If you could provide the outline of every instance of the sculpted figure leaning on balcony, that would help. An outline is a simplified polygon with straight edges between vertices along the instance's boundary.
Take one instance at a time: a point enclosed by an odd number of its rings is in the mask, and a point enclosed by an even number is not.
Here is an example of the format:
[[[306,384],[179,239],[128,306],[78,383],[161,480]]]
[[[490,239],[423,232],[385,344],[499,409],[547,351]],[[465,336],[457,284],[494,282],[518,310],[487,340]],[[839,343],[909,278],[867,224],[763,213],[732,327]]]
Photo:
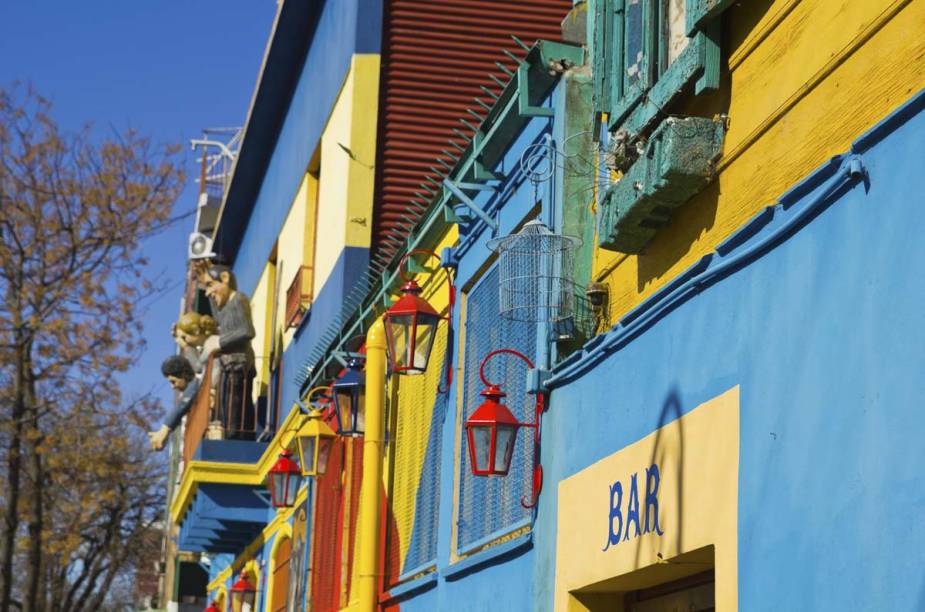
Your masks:
[[[204,343],[202,353],[205,357],[216,355],[213,367],[219,366],[220,372],[217,388],[217,413],[223,425],[226,438],[253,439],[256,430],[255,415],[251,390],[255,374],[254,357],[251,341],[255,335],[248,298],[237,291],[235,277],[228,267],[223,265],[210,265],[200,277],[204,282],[206,294],[210,300],[214,317],[218,328],[218,335],[207,338]]]
[[[164,447],[168,434],[178,426],[183,416],[187,414],[197,394],[200,384],[194,373],[194,369],[186,357],[179,355],[173,355],[165,360],[161,366],[162,373],[175,391],[181,392],[174,408],[165,418],[164,422],[157,431],[148,432],[151,447],[155,450],[160,450]]]
[[[183,314],[173,327],[173,335],[182,355],[189,361],[197,377],[201,377],[208,360],[208,355],[204,353],[203,346],[209,337],[217,334],[217,329],[215,321],[211,316],[203,315],[193,312],[188,312]]]

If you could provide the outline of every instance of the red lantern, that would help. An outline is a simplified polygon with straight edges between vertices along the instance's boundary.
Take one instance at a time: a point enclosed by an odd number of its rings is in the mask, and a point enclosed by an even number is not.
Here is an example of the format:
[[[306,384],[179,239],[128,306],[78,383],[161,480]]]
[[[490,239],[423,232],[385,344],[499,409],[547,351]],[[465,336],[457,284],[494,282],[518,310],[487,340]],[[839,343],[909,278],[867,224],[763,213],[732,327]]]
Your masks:
[[[494,355],[507,354],[521,358],[531,369],[535,366],[524,354],[511,349],[499,349],[490,352],[482,361],[480,369],[480,377],[487,388],[480,393],[486,398],[464,423],[466,427],[472,473],[477,476],[506,476],[510,470],[517,433],[520,427],[532,428],[534,432],[534,449],[532,495],[530,501],[520,500],[523,506],[529,508],[535,506],[542,484],[542,469],[539,463],[540,417],[543,411],[543,396],[539,389],[535,389],[536,397],[533,423],[519,422],[512,413],[501,401],[506,395],[497,384],[487,381],[484,370],[486,364]]]
[[[253,610],[256,602],[256,594],[257,590],[255,585],[249,581],[245,573],[242,571],[237,581],[232,585],[231,592],[231,601],[234,612],[242,612],[244,604],[248,605],[251,610]]]
[[[402,288],[404,294],[383,316],[384,321],[392,372],[402,374],[420,374],[425,373],[441,317],[427,301],[420,297],[421,287],[413,280],[408,280]]]
[[[292,457],[292,453],[288,449],[284,449],[277,461],[268,472],[267,479],[267,485],[271,494],[273,508],[292,507],[295,503],[296,497],[300,486],[302,477],[299,465]]]
[[[221,612],[217,604],[217,602],[213,601],[205,608],[204,612]]]
[[[509,473],[517,432],[521,424],[500,400],[507,395],[497,385],[491,385],[480,393],[486,399],[465,422],[467,432],[472,470],[473,474],[479,476],[503,476]]]

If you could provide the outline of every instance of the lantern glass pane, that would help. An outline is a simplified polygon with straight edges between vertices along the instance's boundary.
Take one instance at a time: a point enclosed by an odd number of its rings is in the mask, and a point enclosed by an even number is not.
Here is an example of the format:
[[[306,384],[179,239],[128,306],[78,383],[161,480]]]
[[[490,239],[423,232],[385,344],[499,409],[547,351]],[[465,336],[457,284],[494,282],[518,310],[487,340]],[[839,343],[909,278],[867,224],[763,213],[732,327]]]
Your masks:
[[[356,396],[357,402],[356,415],[356,432],[361,434],[365,432],[365,385],[363,385],[358,388],[358,392]]]
[[[492,427],[488,426],[470,426],[471,436],[471,440],[473,444],[473,451],[472,455],[475,463],[475,469],[481,471],[485,471],[489,470],[490,462],[491,436]]]
[[[424,315],[419,315],[415,331],[414,348],[414,352],[412,365],[417,370],[422,371],[426,370],[429,357],[432,349],[436,334],[436,329],[440,319]]]
[[[390,342],[389,347],[392,352],[391,359],[392,357],[393,366],[397,369],[406,368],[411,362],[410,356],[412,348],[410,340],[414,319],[413,315],[398,315],[390,316],[388,321],[387,330]]]
[[[287,486],[285,503],[286,507],[291,507],[295,505],[296,499],[301,482],[301,475],[294,473],[292,473],[287,476]]]
[[[492,471],[506,473],[509,468],[516,439],[516,435],[517,427],[509,425],[497,425],[495,461]]]
[[[316,473],[315,464],[315,448],[317,436],[304,436],[298,438],[300,448],[302,463],[302,473],[308,475]]]
[[[256,600],[256,592],[246,592],[244,595],[244,612],[252,612],[255,606]]]
[[[271,474],[271,481],[273,489],[272,492],[274,506],[280,506],[285,504],[286,500],[286,486],[288,483],[288,474],[284,473]]]
[[[354,408],[353,404],[355,387],[351,387],[336,389],[336,396],[335,400],[338,411],[338,420],[341,433],[352,433],[354,430],[354,423],[353,416]]]
[[[321,475],[325,473],[331,449],[334,439],[332,438],[321,438],[319,441],[319,449],[317,461],[317,473]]]

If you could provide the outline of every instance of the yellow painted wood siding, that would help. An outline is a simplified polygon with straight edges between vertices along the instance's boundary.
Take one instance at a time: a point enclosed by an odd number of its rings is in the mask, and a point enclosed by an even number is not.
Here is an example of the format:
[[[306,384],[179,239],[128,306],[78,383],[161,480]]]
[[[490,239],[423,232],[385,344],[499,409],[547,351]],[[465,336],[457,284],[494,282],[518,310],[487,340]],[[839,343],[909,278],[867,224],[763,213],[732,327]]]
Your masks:
[[[615,321],[738,229],[741,225],[832,156],[848,150],[852,141],[925,86],[925,0],[779,0],[743,2],[726,12],[723,58],[729,58],[729,70],[717,94],[692,101],[677,113],[728,113],[730,120],[717,180],[678,211],[670,225],[660,232],[639,257],[600,250],[595,253],[594,276],[610,285],[610,317]]]

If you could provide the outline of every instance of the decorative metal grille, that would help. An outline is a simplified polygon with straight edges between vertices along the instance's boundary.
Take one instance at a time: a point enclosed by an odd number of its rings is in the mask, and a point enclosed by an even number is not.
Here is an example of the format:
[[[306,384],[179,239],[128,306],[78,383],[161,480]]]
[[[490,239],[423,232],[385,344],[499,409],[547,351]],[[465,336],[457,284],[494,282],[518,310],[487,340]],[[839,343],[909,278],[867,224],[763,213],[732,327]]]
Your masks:
[[[392,519],[396,530],[390,530],[389,549],[389,584],[393,585],[408,577],[425,569],[436,561],[440,495],[440,461],[443,427],[448,401],[448,393],[440,391],[445,383],[445,372],[448,344],[448,330],[446,324],[440,324],[435,340],[431,364],[422,376],[395,376],[399,401],[396,418],[394,453],[394,468],[389,499]],[[397,536],[409,538],[405,556],[401,558],[402,543]]]
[[[555,234],[541,221],[535,219],[530,221],[517,233],[490,241],[488,247],[498,252],[500,315],[506,319],[528,322],[556,322],[570,317],[573,312],[574,290],[573,272],[574,268],[574,251],[581,242],[576,238]]]
[[[457,550],[462,553],[485,544],[498,537],[527,524],[532,512],[521,505],[521,498],[531,494],[533,437],[522,432],[518,435],[510,470],[506,477],[477,477],[472,475],[466,437],[462,431],[460,445],[460,471],[457,516]],[[518,350],[532,360],[536,358],[537,326],[534,322],[499,319],[499,268],[495,265],[469,294],[466,309],[464,360],[462,421],[466,420],[483,399],[479,394],[484,386],[479,379],[479,366],[484,356],[493,349],[504,347]],[[506,405],[520,421],[532,420],[534,397],[526,394],[527,370],[520,360],[500,356],[486,365],[486,373],[491,381],[500,381],[508,394]]]

